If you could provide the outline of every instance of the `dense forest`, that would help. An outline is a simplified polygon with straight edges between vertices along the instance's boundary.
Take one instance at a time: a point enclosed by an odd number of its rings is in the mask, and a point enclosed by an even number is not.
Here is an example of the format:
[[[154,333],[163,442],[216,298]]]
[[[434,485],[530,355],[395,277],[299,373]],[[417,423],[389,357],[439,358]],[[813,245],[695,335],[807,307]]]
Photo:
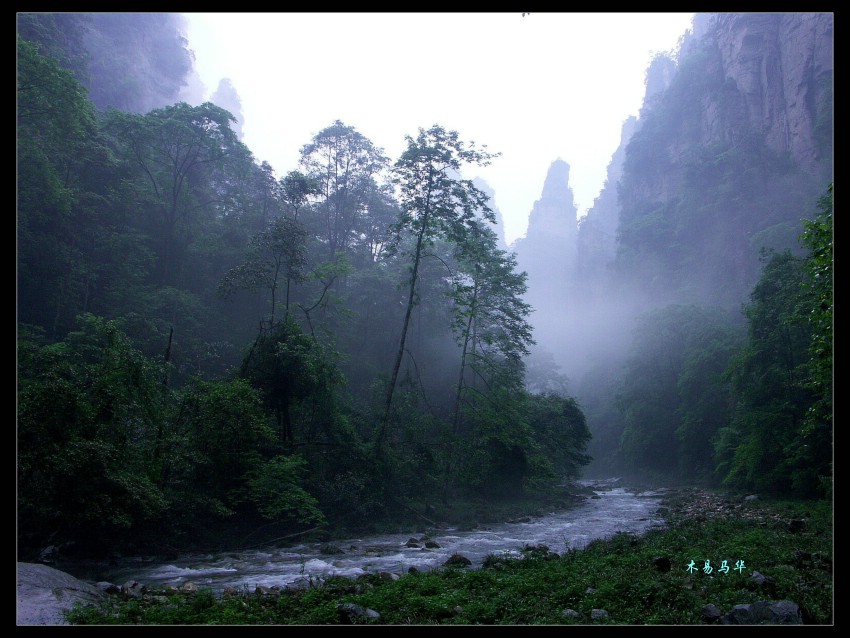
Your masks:
[[[564,266],[563,303],[587,304],[630,286],[648,293],[633,305],[634,335],[620,360],[601,353],[574,392],[566,391],[557,364],[544,364],[554,342],[539,333],[534,268],[521,268],[523,251],[502,247],[489,194],[465,175],[495,159],[484,147],[436,123],[407,138],[401,157],[389,158],[351,123],[333,122],[301,146],[299,167],[279,177],[273,166],[257,162],[239,137],[238,97],[228,82],[216,92],[227,105],[183,101],[193,62],[177,14],[18,14],[17,45],[17,504],[19,555],[54,543],[88,554],[157,547],[179,549],[216,545],[251,534],[257,541],[310,531],[367,529],[409,517],[428,519],[455,503],[496,503],[550,494],[554,487],[579,477],[594,457],[601,470],[808,497],[832,494],[832,160],[825,172],[800,171],[792,157],[776,153],[751,132],[723,147],[711,142],[689,151],[687,168],[666,182],[669,202],[646,202],[644,185],[662,171],[654,137],[687,125],[694,82],[709,82],[698,61],[711,58],[709,45],[684,47],[674,80],[646,109],[623,155],[617,242]],[[761,257],[731,273],[692,267],[727,243],[740,233],[739,201],[747,200],[747,237],[770,227],[773,242],[751,241]],[[831,159],[831,113],[817,112],[819,149]],[[598,287],[577,276],[598,261]],[[721,304],[704,302],[716,289],[729,292]],[[598,219],[591,210],[577,241]]]

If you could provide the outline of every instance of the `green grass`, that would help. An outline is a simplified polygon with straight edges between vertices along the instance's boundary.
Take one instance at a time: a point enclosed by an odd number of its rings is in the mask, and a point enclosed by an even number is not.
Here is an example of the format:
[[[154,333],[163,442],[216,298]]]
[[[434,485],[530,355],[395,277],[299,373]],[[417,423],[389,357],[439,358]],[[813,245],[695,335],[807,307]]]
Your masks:
[[[583,550],[565,552],[556,558],[539,552],[527,552],[521,560],[492,555],[482,569],[455,568],[406,575],[393,582],[374,576],[361,577],[357,582],[337,576],[308,589],[283,591],[279,597],[257,596],[218,598],[209,593],[167,596],[167,602],[112,600],[105,608],[77,608],[69,614],[69,623],[80,624],[339,624],[338,603],[352,603],[378,611],[382,617],[362,622],[372,624],[599,624],[640,625],[701,624],[702,606],[711,602],[725,613],[737,604],[786,599],[796,602],[803,610],[805,621],[814,624],[832,624],[832,508],[830,502],[759,502],[760,518],[698,521],[674,516],[669,528],[653,530],[640,538],[626,533],[592,543]],[[725,559],[732,568],[737,560],[745,561],[745,571],[720,574],[716,570]],[[757,584],[751,576],[754,570],[774,580],[771,590]],[[664,573],[653,564],[657,557],[668,557],[672,568]],[[801,531],[792,531],[786,522],[795,518],[807,522]],[[593,609],[607,609],[608,619],[592,620]],[[708,575],[701,570],[707,558],[716,571]],[[699,569],[690,574],[686,567],[692,559]],[[577,617],[564,616],[565,609],[575,610]]]

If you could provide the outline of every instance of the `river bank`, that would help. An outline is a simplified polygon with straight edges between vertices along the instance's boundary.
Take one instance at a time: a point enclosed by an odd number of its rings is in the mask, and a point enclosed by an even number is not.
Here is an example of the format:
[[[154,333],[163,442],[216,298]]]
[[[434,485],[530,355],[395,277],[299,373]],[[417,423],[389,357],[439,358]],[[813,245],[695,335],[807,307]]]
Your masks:
[[[166,604],[119,606],[108,617],[92,612],[75,616],[75,621],[159,624],[336,624],[348,622],[378,624],[703,624],[711,622],[747,622],[743,609],[772,610],[768,622],[832,623],[832,508],[829,502],[783,502],[735,499],[704,490],[674,490],[665,501],[670,517],[668,524],[640,536],[626,532],[553,557],[550,552],[532,550],[515,559],[493,557],[482,569],[452,568],[409,574],[395,580],[374,575],[354,579],[337,577],[304,589],[254,592],[248,595],[209,596],[202,605],[182,603],[177,595]],[[741,570],[722,571],[725,560],[728,566],[741,565]],[[706,572],[706,560],[713,568]]]
[[[832,504],[827,502],[783,502],[730,496],[690,487],[667,490],[659,509],[666,512],[666,523],[641,535],[625,532],[580,549],[556,552],[533,547],[515,557],[492,556],[478,569],[444,567],[394,577],[378,573],[353,577],[335,576],[298,588],[271,588],[188,595],[175,590],[152,591],[134,600],[110,599],[104,608],[75,611],[71,620],[81,624],[334,624],[347,623],[420,624],[702,624],[730,617],[741,619],[739,605],[779,606],[785,620],[819,624],[832,624]],[[742,570],[721,571],[724,559],[730,567],[741,561]],[[705,560],[713,569],[707,574]]]
[[[594,624],[681,625],[715,623],[832,624],[832,503],[820,501],[794,502],[735,499],[710,492],[674,489],[665,502],[671,519],[665,527],[652,529],[641,536],[625,532],[558,555],[535,547],[514,558],[493,556],[480,570],[460,567],[413,573],[395,579],[372,574],[354,578],[336,576],[304,588],[230,593],[226,595],[185,598],[179,593],[160,592],[161,600],[114,602],[108,609],[80,611],[71,616],[75,623],[148,624],[330,624],[353,623],[384,624]],[[742,569],[722,572],[723,560]],[[713,566],[706,572],[706,560]]]
[[[663,521],[654,514],[660,502],[660,493],[656,491],[639,492],[615,486],[613,481],[596,482],[580,502],[571,507],[520,515],[506,521],[455,527],[444,523],[437,527],[409,526],[382,533],[282,545],[269,545],[244,550],[234,549],[222,552],[190,553],[163,560],[152,557],[126,557],[116,564],[78,563],[56,566],[89,581],[109,581],[119,585],[135,580],[151,588],[180,587],[188,583],[220,595],[225,589],[287,588],[332,576],[356,578],[369,574],[384,573],[400,576],[413,569],[425,572],[439,568],[453,555],[460,554],[470,561],[473,568],[481,567],[489,555],[517,555],[524,546],[545,545],[557,553],[582,546],[595,539],[607,537],[621,531],[640,533]]]

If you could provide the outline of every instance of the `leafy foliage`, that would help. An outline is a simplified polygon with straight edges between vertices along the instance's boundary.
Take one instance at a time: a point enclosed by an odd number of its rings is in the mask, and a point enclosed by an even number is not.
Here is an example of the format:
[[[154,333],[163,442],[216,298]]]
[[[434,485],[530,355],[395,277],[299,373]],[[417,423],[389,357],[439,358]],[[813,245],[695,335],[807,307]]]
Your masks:
[[[317,500],[308,493],[299,485],[301,477],[306,470],[306,461],[298,456],[276,456],[267,461],[253,473],[248,482],[249,497],[263,516],[269,519],[292,517],[300,524],[325,524],[325,518],[319,509]]]
[[[724,482],[729,485],[805,495],[831,493],[832,447],[832,190],[831,184],[819,204],[821,212],[816,221],[807,221],[803,242],[809,249],[808,257],[798,258],[786,253],[765,254],[765,269],[746,309],[749,326],[749,341],[726,373],[736,393],[737,405],[729,427],[722,431],[717,453]]]
[[[48,344],[34,332],[20,335],[18,354],[23,372],[18,389],[18,518],[21,537],[36,543],[52,538],[78,540],[89,551],[96,551],[101,543],[114,543],[118,534],[143,520],[157,517],[166,509],[167,501],[159,483],[155,463],[157,435],[167,414],[167,397],[161,383],[162,370],[133,349],[118,323],[87,315],[80,318],[80,331],[71,334],[65,343]]]
[[[306,258],[305,253],[305,242],[306,232],[296,220],[284,216],[273,221],[269,228],[252,238],[248,257],[246,261],[228,272],[218,288],[225,297],[232,295],[235,289],[268,289],[270,294],[270,315],[269,324],[274,326],[277,301],[277,291],[280,277],[285,281],[284,314],[289,314],[290,288],[292,283],[301,283],[305,277]]]
[[[429,130],[421,129],[416,139],[407,136],[407,148],[395,165],[394,183],[399,187],[399,201],[401,212],[393,230],[397,238],[395,246],[401,246],[402,234],[409,234],[413,239],[409,256],[410,274],[405,312],[399,344],[388,387],[383,417],[377,435],[378,445],[382,444],[387,435],[396,383],[405,349],[411,315],[417,300],[417,288],[423,252],[439,239],[463,243],[466,239],[469,228],[479,214],[492,223],[495,217],[487,204],[489,197],[470,182],[456,177],[463,164],[488,165],[494,155],[462,141],[457,131],[447,131],[442,126],[434,125]]]
[[[531,395],[528,402],[530,427],[544,454],[551,462],[556,476],[562,480],[577,479],[580,475],[582,467],[590,462],[590,457],[584,452],[591,437],[584,414],[575,399],[551,394]]]
[[[325,349],[311,337],[305,334],[293,319],[287,317],[268,332],[259,335],[242,364],[241,375],[259,390],[266,406],[275,414],[280,445],[291,446],[304,439],[311,427],[311,421],[321,407],[316,399],[329,396],[335,385],[342,381]]]
[[[713,439],[729,417],[728,390],[722,382],[721,375],[741,340],[731,315],[716,308],[692,306],[671,306],[647,315],[636,325],[633,351],[628,361],[622,387],[618,396],[618,405],[624,416],[625,425],[621,441],[622,458],[635,470],[650,470],[670,475],[711,480],[713,468]]]
[[[809,280],[804,282],[804,289],[811,299],[809,320],[812,330],[812,338],[809,348],[810,357],[808,385],[817,398],[807,415],[806,429],[810,431],[827,428],[831,431],[832,416],[833,372],[833,318],[834,304],[833,281],[834,258],[833,239],[833,185],[830,184],[826,193],[819,202],[820,213],[814,220],[804,220],[805,230],[801,238],[802,243],[810,251],[804,266]]]

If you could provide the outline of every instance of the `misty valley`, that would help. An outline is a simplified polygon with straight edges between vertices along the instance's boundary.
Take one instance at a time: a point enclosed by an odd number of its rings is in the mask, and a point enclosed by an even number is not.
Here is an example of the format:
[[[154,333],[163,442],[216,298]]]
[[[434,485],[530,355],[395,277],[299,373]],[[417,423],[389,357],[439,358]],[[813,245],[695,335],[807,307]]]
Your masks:
[[[399,157],[389,157],[352,123],[336,119],[304,143],[293,171],[258,161],[242,140],[240,97],[228,79],[207,102],[180,99],[195,61],[178,14],[18,13],[17,20],[17,539],[19,624],[832,624],[833,475],[833,16],[828,13],[697,14],[675,53],[657,53],[646,71],[644,106],[625,122],[601,192],[580,220],[565,160],[552,161],[523,236],[508,244],[494,189],[475,172],[499,160],[499,151],[436,122],[409,134]],[[23,619],[22,573],[69,573],[92,587],[91,599],[49,620]]]

